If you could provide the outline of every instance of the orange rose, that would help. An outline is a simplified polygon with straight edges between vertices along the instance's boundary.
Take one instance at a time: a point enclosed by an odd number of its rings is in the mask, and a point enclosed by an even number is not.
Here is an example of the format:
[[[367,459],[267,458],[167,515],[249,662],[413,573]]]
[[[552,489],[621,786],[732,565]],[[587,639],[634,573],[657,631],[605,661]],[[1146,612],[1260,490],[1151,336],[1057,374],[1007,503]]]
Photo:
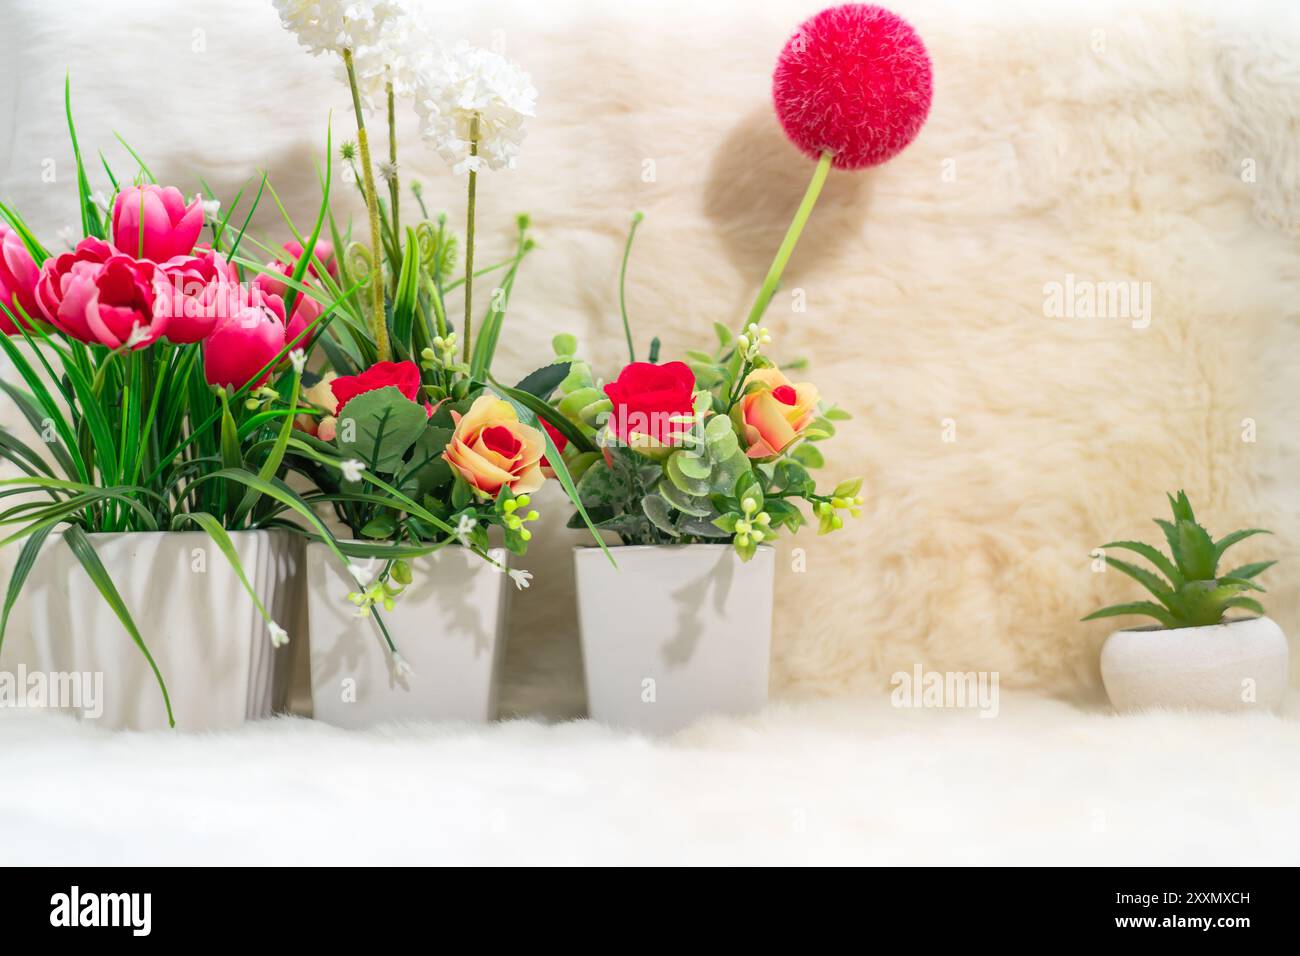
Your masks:
[[[746,379],[746,387],[756,382],[765,387],[746,393],[736,408],[737,424],[741,427],[747,447],[747,456],[756,459],[774,458],[797,439],[814,417],[818,399],[817,389],[809,383],[793,384],[776,368],[754,370]]]
[[[488,394],[478,397],[464,416],[452,411],[456,428],[442,456],[480,494],[495,498],[504,486],[517,495],[536,491],[546,481],[540,465],[545,448],[544,438],[539,430],[520,423],[514,408],[510,403]]]

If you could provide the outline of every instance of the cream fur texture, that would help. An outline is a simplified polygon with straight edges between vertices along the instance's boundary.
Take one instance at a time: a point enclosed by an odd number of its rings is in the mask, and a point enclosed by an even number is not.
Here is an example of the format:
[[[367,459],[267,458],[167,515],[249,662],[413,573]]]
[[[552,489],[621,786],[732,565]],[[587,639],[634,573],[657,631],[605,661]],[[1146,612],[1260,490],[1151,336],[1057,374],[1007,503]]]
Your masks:
[[[261,722],[225,735],[115,734],[49,714],[10,715],[0,723],[7,778],[22,784],[0,788],[0,861],[7,865],[854,864],[957,865],[1290,865],[1296,859],[1299,722],[1257,714],[1237,716],[1155,714],[1118,718],[1030,695],[1004,692],[994,720],[969,711],[892,709],[885,698],[778,704],[753,719],[705,721],[668,742],[632,737],[583,721],[548,728],[520,720],[487,727],[412,725],[358,733],[291,718]]]
[[[1186,488],[1212,532],[1259,524],[1278,533],[1240,546],[1240,559],[1286,558],[1267,578],[1269,612],[1291,634],[1300,633],[1297,417],[1300,287],[1300,10],[1288,0],[1223,3],[891,0],[926,40],[935,65],[934,111],[915,143],[888,166],[832,176],[768,317],[778,351],[810,358],[809,378],[855,417],[828,446],[827,477],[864,476],[867,511],[844,532],[820,540],[807,531],[780,551],[773,689],[787,695],[881,694],[890,672],[912,668],[1000,671],[1004,684],[1084,697],[1099,692],[1098,649],[1110,627],[1078,620],[1101,603],[1136,597],[1132,581],[1094,571],[1090,548],[1118,537],[1155,541],[1165,491]],[[518,171],[485,175],[480,191],[481,260],[506,252],[516,211],[530,212],[544,240],[518,282],[499,367],[505,379],[545,359],[552,334],[571,330],[608,376],[622,358],[616,280],[624,230],[634,209],[647,213],[632,258],[628,303],[639,342],[661,335],[666,357],[709,341],[713,320],[735,325],[746,311],[812,167],[781,135],[769,103],[770,68],[787,34],[820,4],[795,0],[634,5],[497,1],[475,5],[430,3],[446,33],[500,46],[530,70],[542,95]],[[265,0],[76,2],[10,1],[0,45],[1,191],[49,241],[76,215],[61,104],[63,71],[69,66],[83,151],[102,148],[120,171],[131,164],[110,133],[119,130],[163,179],[193,190],[201,174],[226,198],[258,168],[266,168],[291,214],[306,223],[316,206],[315,174],[332,108],[336,142],[351,135],[348,101],[329,64],[299,51]],[[568,548],[582,536],[562,530],[563,500],[546,494],[548,525],[528,559],[537,585],[514,604],[505,705],[516,713],[580,714],[583,708]],[[1068,318],[1046,314],[1053,284],[1137,282],[1146,317]],[[461,183],[418,143],[412,114],[403,121],[403,175],[423,181],[430,205],[462,221]],[[541,762],[538,787],[560,795],[589,785]],[[1077,846],[1086,857],[1088,798],[1063,796],[1078,812]],[[539,742],[531,728],[505,727],[498,734],[527,750]],[[708,769],[709,757],[682,751],[674,766]],[[257,222],[267,238],[281,239],[269,205]],[[797,756],[802,724],[794,718],[783,742]],[[433,734],[423,745],[451,754],[459,745]],[[44,159],[54,160],[57,183],[42,182]],[[22,657],[21,627],[5,661]],[[330,731],[302,728],[309,747]]]

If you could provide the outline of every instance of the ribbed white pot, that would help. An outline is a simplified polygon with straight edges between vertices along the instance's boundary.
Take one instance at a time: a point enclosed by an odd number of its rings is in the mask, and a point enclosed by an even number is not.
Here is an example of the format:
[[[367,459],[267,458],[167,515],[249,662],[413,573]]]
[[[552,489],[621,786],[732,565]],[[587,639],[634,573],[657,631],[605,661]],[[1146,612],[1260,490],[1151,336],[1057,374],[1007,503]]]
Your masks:
[[[767,702],[770,659],[772,603],[775,559],[773,548],[761,547],[749,562],[741,562],[731,545],[696,544],[677,546],[625,546],[611,549],[619,566],[616,570],[599,548],[576,548],[574,554],[581,635],[589,714],[597,722],[652,733],[669,733],[714,714],[745,714],[761,709]]]
[[[290,648],[273,648],[265,622],[222,551],[202,531],[91,534],[87,536],[128,608],[167,685],[178,731],[201,731],[231,728],[283,709],[289,678]],[[37,668],[48,674],[102,674],[102,712],[95,723],[114,729],[150,730],[168,727],[162,695],[147,661],[60,535],[51,535],[22,591],[30,607]],[[296,533],[274,530],[229,533],[248,580],[275,621],[303,641],[301,581],[302,541]]]
[[[314,718],[342,727],[359,728],[397,719],[488,721],[496,717],[499,677],[504,641],[505,610],[510,578],[468,550],[454,545],[412,561],[413,581],[397,600],[393,611],[381,612],[385,627],[413,673],[400,675],[380,631],[370,618],[359,618],[345,596],[359,587],[324,544],[307,545],[308,598],[312,697]],[[489,552],[503,564],[508,559],[505,550]]]
[[[1288,685],[1288,643],[1280,627],[1268,617],[1259,617],[1209,626],[1177,629],[1133,629],[1116,631],[1106,640],[1101,653],[1101,669],[1106,692],[1117,711],[1130,712],[1158,708],[1220,711],[1275,710],[1282,704]]]

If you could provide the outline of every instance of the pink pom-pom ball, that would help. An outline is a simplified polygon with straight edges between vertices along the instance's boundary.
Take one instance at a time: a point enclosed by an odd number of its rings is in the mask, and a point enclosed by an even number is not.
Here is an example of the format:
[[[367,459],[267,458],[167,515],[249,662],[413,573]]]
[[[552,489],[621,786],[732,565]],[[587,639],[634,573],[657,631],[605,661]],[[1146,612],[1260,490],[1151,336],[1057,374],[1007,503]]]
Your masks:
[[[930,59],[918,34],[905,20],[880,6],[865,4],[848,4],[824,10],[803,23],[781,52],[773,77],[773,95],[777,116],[787,136],[805,153],[815,158],[827,151],[834,153],[833,166],[842,169],[857,169],[884,163],[913,141],[928,116],[932,98],[932,72]]]

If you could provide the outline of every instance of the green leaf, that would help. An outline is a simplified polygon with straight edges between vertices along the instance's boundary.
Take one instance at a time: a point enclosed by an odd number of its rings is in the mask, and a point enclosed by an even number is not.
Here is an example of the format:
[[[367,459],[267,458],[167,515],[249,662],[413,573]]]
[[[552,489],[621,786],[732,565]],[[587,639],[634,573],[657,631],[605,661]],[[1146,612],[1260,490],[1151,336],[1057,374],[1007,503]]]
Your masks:
[[[1180,489],[1176,497],[1172,495],[1167,495],[1175,521],[1195,523],[1195,517],[1186,493]]]
[[[1230,578],[1245,579],[1252,579],[1278,562],[1275,560],[1268,561],[1255,562],[1243,565],[1229,572],[1226,577]]]
[[[1216,546],[1207,531],[1199,525],[1188,521],[1178,521],[1177,530],[1182,561],[1180,568],[1189,580],[1206,580],[1214,578],[1217,561]]]
[[[1156,603],[1147,601],[1143,601],[1110,606],[1094,612],[1081,619],[1085,621],[1118,616],[1140,615],[1153,617],[1163,625],[1170,628],[1178,627],[1179,623],[1168,610]]]
[[[677,528],[682,534],[715,539],[726,539],[731,537],[731,533],[721,529],[715,525],[713,521],[698,517],[687,516],[678,522]]]
[[[1107,564],[1132,578],[1141,584],[1157,598],[1172,613],[1177,614],[1181,613],[1181,605],[1175,593],[1167,586],[1165,582],[1154,573],[1138,566],[1108,556],[1104,557]]]
[[[11,573],[2,613],[0,613],[0,649],[2,649],[6,630],[11,611],[18,598],[43,545],[52,529],[52,525],[37,530],[28,537],[20,551]]]
[[[714,322],[713,327],[721,349],[726,349],[733,341],[733,336],[728,327],[719,322]]]
[[[641,502],[644,513],[657,528],[675,538],[681,534],[673,523],[670,514],[670,507],[666,500],[656,495],[652,494],[644,497]]]
[[[105,239],[105,231],[86,174],[77,138],[70,102],[70,72],[65,77],[65,91],[64,102],[66,119],[77,172],[77,181],[82,231],[82,235]]]
[[[692,497],[706,497],[712,489],[711,484],[707,479],[712,469],[705,469],[705,479],[697,478],[689,476],[683,467],[683,459],[687,453],[683,451],[676,451],[665,461],[665,472],[669,480],[681,491],[685,494]]]
[[[668,479],[661,479],[656,486],[657,493],[662,497],[673,507],[684,514],[696,517],[706,517],[712,513],[713,509],[707,499],[692,497],[684,493]]]
[[[336,444],[344,456],[358,458],[373,472],[391,474],[401,469],[403,457],[423,432],[428,422],[427,411],[423,406],[406,398],[392,385],[357,395],[339,410]]]
[[[693,450],[676,451],[672,456],[675,460],[680,472],[688,478],[698,480],[706,480],[710,477],[712,470],[712,464],[706,457]]]
[[[1134,552],[1146,558],[1167,577],[1173,586],[1177,587],[1182,585],[1184,579],[1172,561],[1156,548],[1143,542],[1131,541],[1116,541],[1101,545],[1103,549],[1115,548],[1124,549]]]
[[[1229,599],[1223,603],[1224,608],[1242,608],[1253,612],[1261,616],[1265,615],[1265,610],[1258,600],[1245,596],[1238,596]]]
[[[853,498],[858,495],[861,489],[863,481],[861,478],[847,479],[839,483],[832,492],[832,497],[849,498]]]
[[[413,228],[406,228],[406,242],[392,308],[393,338],[405,348],[409,349],[412,330],[416,317],[420,275],[419,266],[419,244],[416,232]]]
[[[569,375],[570,363],[566,362],[559,362],[539,368],[530,373],[515,385],[515,389],[534,395],[543,400],[548,400],[555,389]]]
[[[820,451],[812,445],[806,444],[801,444],[793,451],[793,459],[808,468],[819,468],[825,465],[824,457]]]
[[[393,537],[397,528],[396,519],[391,515],[380,515],[369,521],[361,530],[361,534],[366,538],[383,540]]]
[[[622,503],[631,497],[631,487],[625,475],[620,471],[616,471],[602,462],[598,462],[587,469],[576,485],[577,492],[584,503],[612,505]]]
[[[223,525],[212,515],[206,512],[191,512],[174,515],[172,528],[177,529],[185,522],[196,524],[207,533],[225,557],[259,613],[268,624],[273,622],[263,603],[248,579],[232,540]]]
[[[282,463],[294,425],[293,414],[285,414],[275,443],[258,471],[258,475],[264,480],[274,477]],[[254,505],[259,497],[257,493],[250,489],[245,495],[237,512],[233,523],[238,524]],[[290,394],[287,404],[289,409],[296,410],[301,387],[301,374],[294,372]]]
[[[144,656],[152,671],[161,691],[168,718],[169,726],[174,727],[175,722],[165,682],[131,615],[112,580],[83,530],[79,526],[71,525],[64,530],[63,539],[86,571],[91,580]]]
[[[1233,586],[1240,590],[1249,590],[1263,593],[1266,590],[1261,586],[1250,580],[1229,575],[1218,578],[1219,586],[1228,585]]]
[[[734,534],[737,522],[740,521],[742,516],[738,513],[730,512],[713,519],[711,523],[727,534]]]
[[[224,388],[218,391],[221,407],[221,454],[224,467],[229,468],[239,468],[243,466],[240,441],[238,435],[238,431],[230,411],[228,400]]]
[[[1260,534],[1269,534],[1273,532],[1257,528],[1252,528],[1232,532],[1214,544],[1213,551],[1216,563],[1231,546],[1247,538]]]

